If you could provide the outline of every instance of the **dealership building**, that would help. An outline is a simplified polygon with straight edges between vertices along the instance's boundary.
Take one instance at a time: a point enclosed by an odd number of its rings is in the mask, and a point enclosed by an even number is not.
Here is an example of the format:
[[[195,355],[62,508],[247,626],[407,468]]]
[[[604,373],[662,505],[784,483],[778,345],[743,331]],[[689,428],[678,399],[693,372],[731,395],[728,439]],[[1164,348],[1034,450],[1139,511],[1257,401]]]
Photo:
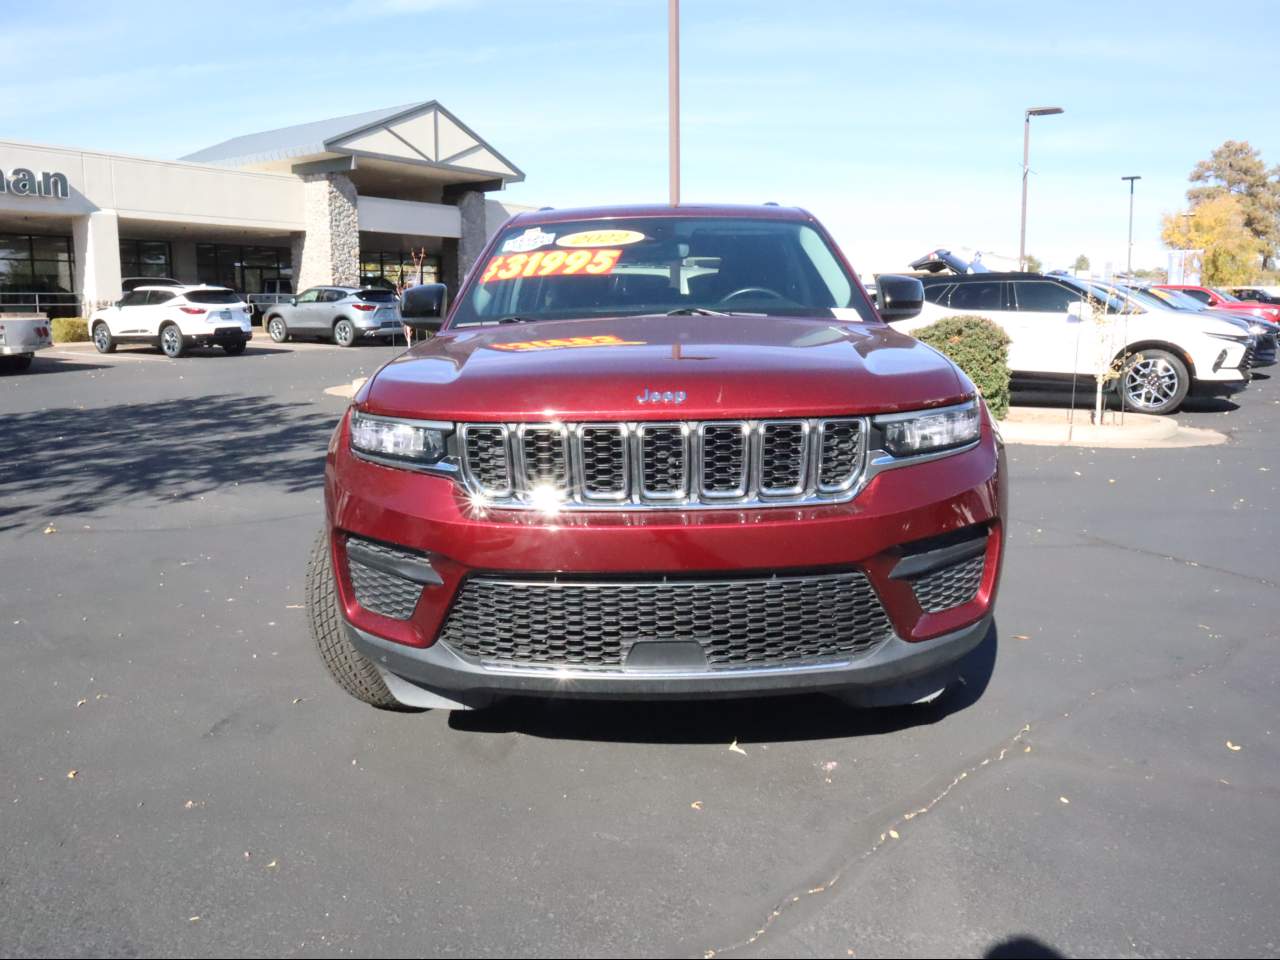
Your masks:
[[[440,280],[455,288],[489,237],[515,208],[489,196],[524,177],[518,167],[435,100],[236,137],[170,161],[0,140],[0,311],[83,312],[120,297],[123,277],[161,277],[227,286],[247,294],[262,293],[272,280],[290,279],[295,291],[314,285],[358,285]]]

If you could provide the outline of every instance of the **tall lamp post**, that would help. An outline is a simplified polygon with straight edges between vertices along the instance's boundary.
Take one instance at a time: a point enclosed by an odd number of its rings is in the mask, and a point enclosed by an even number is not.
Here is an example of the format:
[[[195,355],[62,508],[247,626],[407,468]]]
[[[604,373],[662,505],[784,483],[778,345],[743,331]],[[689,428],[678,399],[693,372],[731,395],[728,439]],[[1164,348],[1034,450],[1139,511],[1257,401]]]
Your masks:
[[[1022,186],[1022,197],[1019,246],[1019,270],[1025,269],[1026,256],[1025,247],[1028,182],[1029,168],[1029,149],[1030,119],[1034,116],[1043,116],[1061,114],[1065,111],[1062,107],[1029,107],[1024,114],[1024,140]]]
[[[1143,178],[1139,175],[1121,177],[1122,181],[1128,181],[1130,186],[1130,193],[1127,267],[1126,272],[1129,278],[1132,278],[1132,257],[1133,235],[1134,194],[1135,180]]]
[[[679,0],[668,0],[669,112],[669,171],[670,205],[677,206],[680,200],[680,117],[679,94]]]

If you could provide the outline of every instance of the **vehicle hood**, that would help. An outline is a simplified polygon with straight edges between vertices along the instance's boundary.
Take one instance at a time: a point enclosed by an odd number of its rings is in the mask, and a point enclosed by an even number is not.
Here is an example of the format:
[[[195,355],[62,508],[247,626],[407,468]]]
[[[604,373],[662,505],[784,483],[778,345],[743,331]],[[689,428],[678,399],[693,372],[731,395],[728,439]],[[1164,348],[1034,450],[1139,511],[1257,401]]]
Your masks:
[[[567,419],[704,419],[888,412],[960,402],[972,393],[972,385],[947,359],[921,343],[882,324],[821,319],[750,316],[664,316],[659,315],[543,322],[449,330],[385,365],[355,398],[366,412],[395,416],[462,421]]]

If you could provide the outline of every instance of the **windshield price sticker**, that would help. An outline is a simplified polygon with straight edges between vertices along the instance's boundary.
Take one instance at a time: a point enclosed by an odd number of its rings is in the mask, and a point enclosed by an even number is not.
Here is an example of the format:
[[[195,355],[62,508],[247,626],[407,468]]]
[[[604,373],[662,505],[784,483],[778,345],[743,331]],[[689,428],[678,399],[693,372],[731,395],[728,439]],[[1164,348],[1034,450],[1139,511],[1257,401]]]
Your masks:
[[[584,275],[606,275],[612,272],[623,251],[619,249],[577,249],[572,251],[556,250],[496,255],[490,260],[480,278],[480,284],[517,278]]]
[[[608,247],[621,246],[646,240],[645,234],[632,230],[606,229],[598,230],[582,231],[560,237],[556,246],[572,248],[599,247]]]
[[[517,352],[586,347],[596,347],[638,345],[645,345],[647,341],[627,341],[615,335],[595,335],[575,337],[487,344],[493,349]]]

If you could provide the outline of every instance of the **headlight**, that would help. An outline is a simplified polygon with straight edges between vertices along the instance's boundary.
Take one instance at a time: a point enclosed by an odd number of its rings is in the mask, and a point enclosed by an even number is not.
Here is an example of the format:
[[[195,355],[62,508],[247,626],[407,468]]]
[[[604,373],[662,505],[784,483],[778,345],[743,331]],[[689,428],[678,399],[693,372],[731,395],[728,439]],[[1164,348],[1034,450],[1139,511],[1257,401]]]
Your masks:
[[[981,424],[979,406],[975,400],[966,404],[937,410],[879,416],[874,419],[882,432],[885,449],[895,457],[908,457],[942,450],[963,445],[975,441],[980,436]]]
[[[1268,330],[1265,326],[1259,323],[1252,323],[1249,327],[1250,334],[1259,337],[1266,335]]]
[[[427,421],[397,420],[353,412],[350,422],[350,439],[352,449],[376,458],[387,458],[425,466],[437,464],[447,457],[447,437],[452,431],[452,424]]]

